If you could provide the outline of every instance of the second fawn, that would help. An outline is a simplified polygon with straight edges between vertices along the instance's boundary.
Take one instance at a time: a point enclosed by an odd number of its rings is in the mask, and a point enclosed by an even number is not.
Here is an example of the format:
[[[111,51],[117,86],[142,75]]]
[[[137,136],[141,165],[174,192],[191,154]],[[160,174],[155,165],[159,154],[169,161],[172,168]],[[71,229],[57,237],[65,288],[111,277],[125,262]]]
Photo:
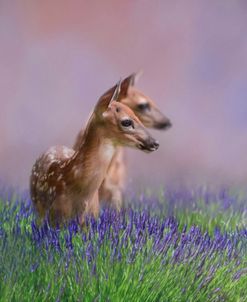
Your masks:
[[[91,213],[95,216],[98,216],[99,207],[97,194],[100,186],[105,176],[117,146],[130,146],[148,152],[155,151],[159,146],[157,142],[152,138],[138,118],[129,107],[117,101],[120,88],[120,83],[105,93],[99,100],[95,107],[86,127],[83,138],[76,152],[71,149],[64,146],[52,147],[39,158],[35,163],[33,167],[30,179],[30,183],[31,197],[35,208],[40,218],[48,216],[52,223],[60,223],[72,218],[78,217],[81,223],[83,223],[85,214]]]
[[[145,95],[140,91],[136,89],[134,85],[139,74],[132,74],[123,81],[121,87],[121,91],[119,97],[119,101],[132,109],[135,114],[146,127],[162,130],[165,130],[171,127],[171,121],[160,111],[151,98]],[[120,145],[114,153],[112,160],[110,164],[105,178],[99,190],[99,199],[112,205],[119,210],[122,206],[122,195],[124,190],[126,174],[125,151]],[[78,150],[79,147],[84,136],[84,131],[82,128],[77,137],[73,149]]]

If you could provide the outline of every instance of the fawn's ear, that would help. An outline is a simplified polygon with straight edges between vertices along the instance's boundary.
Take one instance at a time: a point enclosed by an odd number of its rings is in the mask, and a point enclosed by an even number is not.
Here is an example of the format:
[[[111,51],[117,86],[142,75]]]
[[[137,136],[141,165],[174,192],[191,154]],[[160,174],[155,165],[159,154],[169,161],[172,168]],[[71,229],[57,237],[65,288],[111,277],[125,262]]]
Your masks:
[[[126,78],[122,81],[121,89],[119,98],[120,100],[127,97],[128,91],[129,88],[135,85],[138,80],[143,73],[142,70],[141,70],[136,73],[133,73]]]
[[[101,96],[95,107],[94,112],[97,114],[102,115],[102,113],[106,111],[112,101],[119,101],[120,92],[121,88],[121,79],[115,86],[111,88]]]
[[[122,81],[120,94],[119,97],[120,100],[127,97],[129,87],[134,85],[135,81],[135,73],[134,73],[130,75]]]
[[[138,72],[134,73],[134,75],[132,85],[133,86],[136,84],[139,79],[143,74],[143,70],[141,68]]]
[[[112,96],[110,101],[108,105],[109,107],[109,104],[113,101],[119,101],[120,94],[122,89],[122,83],[121,78],[117,84],[116,83],[115,89]]]

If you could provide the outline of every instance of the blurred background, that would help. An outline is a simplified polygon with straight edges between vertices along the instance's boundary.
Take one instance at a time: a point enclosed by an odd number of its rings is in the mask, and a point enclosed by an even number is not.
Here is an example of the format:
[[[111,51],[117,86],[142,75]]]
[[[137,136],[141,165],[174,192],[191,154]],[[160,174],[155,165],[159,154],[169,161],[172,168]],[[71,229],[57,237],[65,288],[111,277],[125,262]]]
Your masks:
[[[130,170],[128,180],[130,184],[142,183],[150,185],[179,184],[218,184],[245,185],[247,178],[247,1],[210,1],[138,1],[16,1],[0,0],[0,178],[7,184],[27,187],[31,168],[37,157],[50,146],[60,144],[71,146],[79,130],[83,125],[99,96],[120,79],[142,68],[145,72],[136,86],[152,98],[173,123],[173,127],[166,132],[153,131],[154,136],[160,141],[159,151],[148,155],[135,150],[128,151],[129,166]]]

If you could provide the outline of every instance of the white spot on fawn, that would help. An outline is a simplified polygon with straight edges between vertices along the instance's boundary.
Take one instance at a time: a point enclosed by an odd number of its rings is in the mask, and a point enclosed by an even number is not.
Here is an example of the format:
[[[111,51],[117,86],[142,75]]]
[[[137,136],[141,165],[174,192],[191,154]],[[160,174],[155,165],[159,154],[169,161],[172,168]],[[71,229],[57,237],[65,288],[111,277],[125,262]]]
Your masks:
[[[79,168],[76,166],[72,168],[72,172],[74,177],[75,178],[79,177],[80,172],[80,168]]]
[[[65,158],[70,158],[73,154],[74,152],[70,149],[66,147],[63,147],[62,149],[62,153]]]

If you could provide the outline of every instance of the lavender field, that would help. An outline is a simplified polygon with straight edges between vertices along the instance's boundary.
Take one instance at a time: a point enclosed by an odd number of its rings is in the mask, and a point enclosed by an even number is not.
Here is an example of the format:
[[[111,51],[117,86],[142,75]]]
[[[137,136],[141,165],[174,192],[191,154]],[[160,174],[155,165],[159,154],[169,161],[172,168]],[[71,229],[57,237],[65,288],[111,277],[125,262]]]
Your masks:
[[[224,189],[213,192],[205,188],[193,190],[183,189],[170,189],[162,190],[158,193],[140,195],[129,193],[125,208],[119,213],[111,209],[103,208],[97,221],[90,216],[82,229],[75,220],[63,227],[51,228],[47,222],[37,226],[28,193],[15,194],[13,190],[7,190],[3,188],[1,192],[0,211],[0,301],[235,301],[247,301],[247,194]]]
[[[0,224],[0,302],[231,302],[247,302],[247,80],[247,1],[164,1],[66,1],[62,0],[44,1],[20,1],[0,0]],[[120,213],[102,204],[98,219],[88,216],[83,227],[76,220],[53,228],[48,221],[38,222],[30,196],[38,205],[41,195],[45,210],[67,185],[60,185],[61,178],[74,189],[94,198],[99,185],[110,171],[111,149],[121,142],[131,146],[127,115],[116,109],[119,119],[110,119],[108,114],[96,105],[105,91],[134,73],[131,84],[121,102],[131,108],[153,137],[153,147],[160,148],[151,154],[128,148],[112,172],[114,183],[110,190],[126,188],[121,192],[112,192],[119,202],[120,193],[124,194],[124,206]],[[32,168],[38,157],[52,146],[74,146],[78,132],[87,129],[90,113],[98,107],[99,111],[90,137],[95,144],[85,144],[90,152],[80,152],[80,159],[89,159],[87,163],[74,165],[73,173],[56,173],[56,161],[47,170],[48,178]],[[71,217],[80,213],[77,208],[85,209],[79,201],[75,208],[71,201]],[[172,126],[161,121],[161,114],[167,118]],[[97,144],[106,139],[105,151]],[[95,202],[91,202],[93,211],[97,211]],[[108,116],[107,123],[98,118]],[[72,154],[71,150],[55,154]],[[56,155],[52,153],[49,157],[52,162]],[[95,182],[96,175],[103,178]],[[75,194],[77,201],[82,199]]]

